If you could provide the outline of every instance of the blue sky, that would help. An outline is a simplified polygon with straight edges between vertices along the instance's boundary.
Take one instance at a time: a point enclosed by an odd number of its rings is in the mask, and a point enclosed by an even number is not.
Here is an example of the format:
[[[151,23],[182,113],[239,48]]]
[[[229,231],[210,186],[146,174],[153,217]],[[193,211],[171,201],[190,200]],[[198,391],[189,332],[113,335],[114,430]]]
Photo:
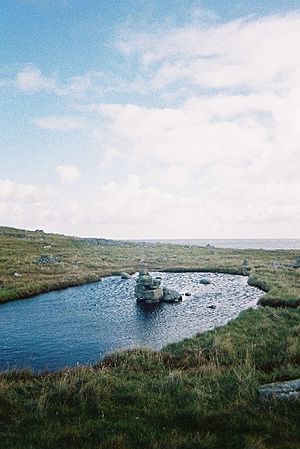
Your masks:
[[[0,219],[2,224],[58,232],[119,238],[170,238],[299,237],[299,204],[298,197],[299,143],[300,21],[300,1],[163,1],[3,0],[1,4],[0,75],[1,104],[0,113]]]

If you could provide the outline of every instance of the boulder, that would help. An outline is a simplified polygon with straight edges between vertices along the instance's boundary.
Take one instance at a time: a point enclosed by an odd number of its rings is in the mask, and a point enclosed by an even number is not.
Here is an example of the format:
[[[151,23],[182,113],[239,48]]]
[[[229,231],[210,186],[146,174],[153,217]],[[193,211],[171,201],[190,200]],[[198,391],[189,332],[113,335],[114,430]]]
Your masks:
[[[200,279],[199,283],[202,284],[207,285],[211,283],[211,281],[206,278],[201,278],[203,279]]]
[[[216,309],[216,305],[212,304],[208,306],[207,307],[211,309]]]
[[[149,302],[156,303],[160,302],[163,298],[163,291],[161,288],[149,289],[142,285],[137,283],[135,287],[135,295],[138,301],[139,300],[145,301]]]
[[[163,290],[163,300],[166,302],[178,302],[182,301],[182,297],[180,293],[175,290],[169,289],[164,287]]]
[[[59,262],[59,260],[55,257],[51,255],[41,255],[36,259],[35,263],[41,265],[55,264]]]
[[[148,272],[142,271],[144,272],[140,272],[136,282],[135,289],[135,295],[137,300],[146,302],[147,303],[158,303],[162,301],[169,302],[177,302],[182,300],[181,294],[174,290],[169,289],[165,287],[161,288],[161,280],[160,276],[154,279]]]
[[[297,257],[295,263],[293,264],[293,268],[300,268],[300,257]]]
[[[148,274],[140,274],[137,282],[141,285],[142,285],[147,289],[154,289],[160,286],[161,282],[161,280],[159,279],[154,279]]]
[[[128,273],[124,272],[121,272],[120,277],[121,275],[121,279],[130,279],[131,277]]]

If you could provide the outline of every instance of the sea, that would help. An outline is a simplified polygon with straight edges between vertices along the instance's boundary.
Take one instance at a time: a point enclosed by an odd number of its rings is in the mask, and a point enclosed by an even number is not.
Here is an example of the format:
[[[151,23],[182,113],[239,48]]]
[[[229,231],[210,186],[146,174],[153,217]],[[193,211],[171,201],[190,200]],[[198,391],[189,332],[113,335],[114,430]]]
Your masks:
[[[253,249],[276,250],[300,250],[300,239],[146,239],[142,240],[137,240],[141,242],[177,244],[184,245],[200,246],[202,247],[210,245],[219,248],[246,249]]]

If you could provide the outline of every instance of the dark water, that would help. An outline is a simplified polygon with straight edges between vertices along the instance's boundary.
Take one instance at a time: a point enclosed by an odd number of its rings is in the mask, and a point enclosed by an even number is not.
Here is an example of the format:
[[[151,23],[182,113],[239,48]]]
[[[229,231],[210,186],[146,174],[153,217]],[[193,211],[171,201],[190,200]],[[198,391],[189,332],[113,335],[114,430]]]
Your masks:
[[[144,242],[148,242],[155,243],[155,242],[199,246],[205,246],[209,244],[221,248],[246,249],[256,249],[275,250],[280,249],[285,250],[292,249],[296,249],[300,250],[300,239],[167,239],[163,240],[155,239],[149,240],[144,240]]]
[[[38,371],[59,369],[66,366],[94,363],[111,351],[139,346],[147,346],[158,350],[168,344],[221,325],[238,315],[240,311],[255,306],[262,293],[258,289],[248,286],[246,277],[211,273],[158,273],[163,279],[163,285],[176,289],[182,293],[189,292],[193,295],[187,298],[180,304],[163,304],[146,309],[137,304],[133,293],[135,279],[123,280],[117,277],[109,277],[100,282],[39,295],[30,299],[7,303],[0,306],[0,368],[29,367]],[[203,277],[210,279],[211,285],[203,285],[198,282]],[[207,308],[211,304],[216,305],[216,309]]]

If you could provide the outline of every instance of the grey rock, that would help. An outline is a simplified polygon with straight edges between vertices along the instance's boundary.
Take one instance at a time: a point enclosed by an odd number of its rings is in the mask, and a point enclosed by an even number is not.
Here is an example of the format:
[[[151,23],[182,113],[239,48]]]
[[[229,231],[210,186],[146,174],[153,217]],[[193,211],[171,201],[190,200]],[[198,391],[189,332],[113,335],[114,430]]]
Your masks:
[[[35,262],[36,263],[40,265],[49,265],[59,263],[59,259],[51,255],[42,255],[38,257]]]
[[[135,295],[137,300],[146,302],[147,303],[158,303],[162,301],[169,302],[177,302],[182,300],[181,294],[174,290],[169,289],[161,287],[161,280],[160,276],[154,279],[147,271],[140,272],[136,282],[135,289]]]
[[[297,257],[295,263],[293,264],[293,268],[300,268],[300,257]]]
[[[180,293],[175,290],[169,289],[164,287],[163,290],[163,300],[166,302],[178,302],[182,301],[182,297]]]
[[[153,290],[145,290],[143,293],[143,298],[146,300],[150,300],[159,302],[160,301],[163,299],[163,289],[158,287],[159,288],[157,288]]]
[[[130,279],[131,277],[128,273],[124,272],[121,272],[120,277],[121,275],[121,279]]]
[[[203,279],[200,279],[199,283],[202,284],[207,285],[211,283],[211,281],[206,278],[201,278]]]
[[[191,296],[191,293],[190,292],[186,292],[185,295],[186,296]]]
[[[216,305],[212,304],[208,306],[207,307],[211,309],[216,309]]]
[[[16,272],[14,274],[15,277],[22,277],[22,275],[20,273]]]

